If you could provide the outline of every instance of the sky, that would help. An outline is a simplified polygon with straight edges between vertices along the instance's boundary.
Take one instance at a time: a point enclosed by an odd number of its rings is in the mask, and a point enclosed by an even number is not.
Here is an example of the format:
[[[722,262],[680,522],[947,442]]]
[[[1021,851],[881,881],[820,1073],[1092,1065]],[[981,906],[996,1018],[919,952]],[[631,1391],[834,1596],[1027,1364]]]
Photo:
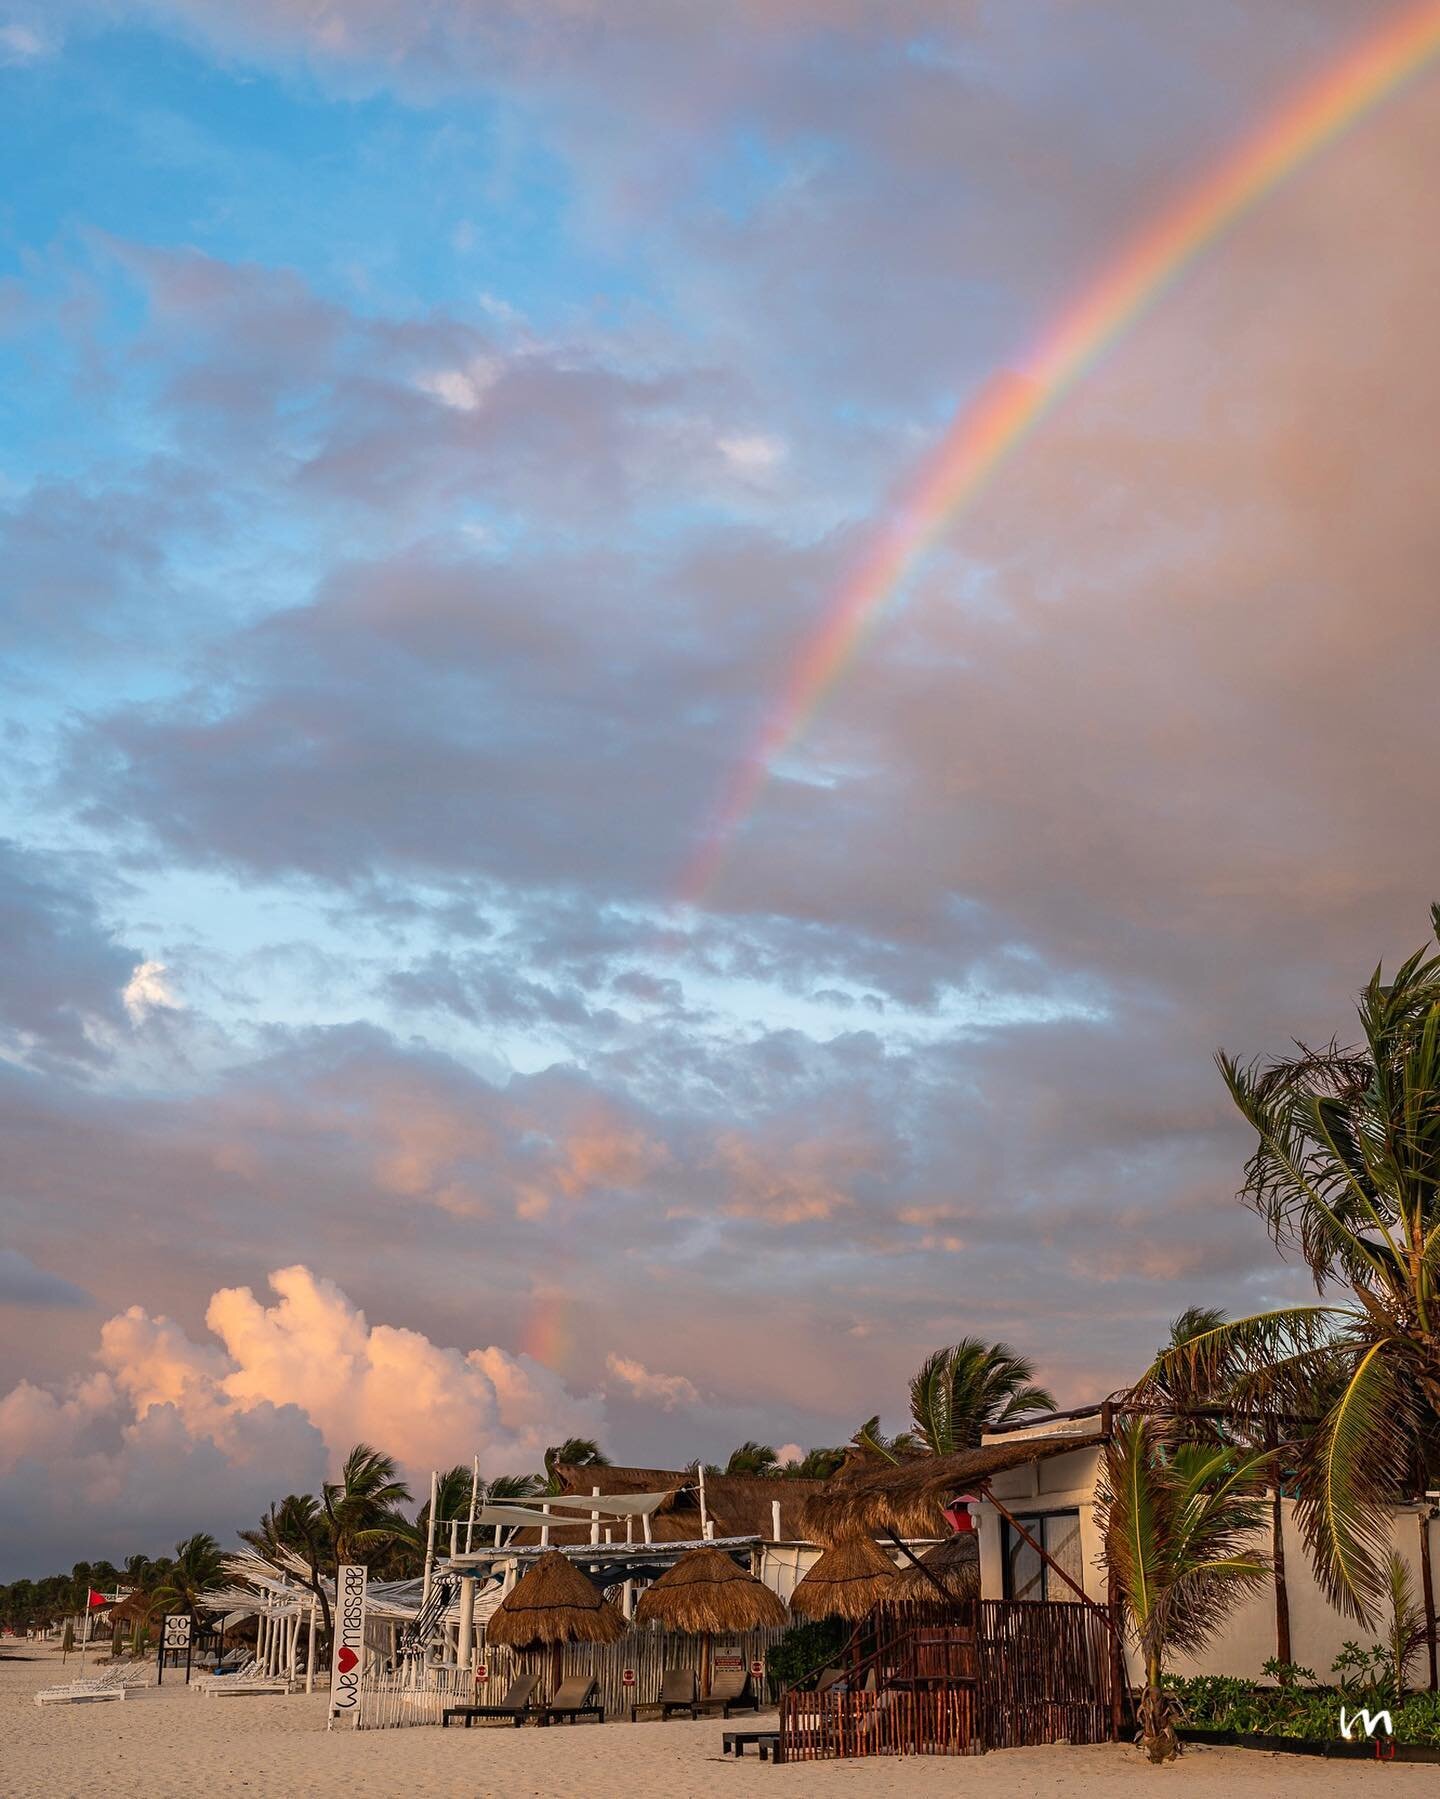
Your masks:
[[[1217,241],[1104,356],[919,562],[693,894],[685,878],[793,667],[955,414],[1008,370],[1133,232],[1394,7],[1360,0],[739,0],[703,7],[658,0],[50,0],[0,7],[0,735],[0,1578],[240,1527],[367,1437],[397,1454],[418,1493],[435,1462],[522,1472],[564,1434],[598,1435],[616,1459],[673,1467],[742,1442],[840,1443],[872,1412],[898,1427],[919,1358],[966,1333],[1010,1342],[1069,1405],[1133,1379],[1185,1304],[1254,1310],[1304,1291],[1236,1195],[1248,1146],[1211,1061],[1350,1033],[1357,987],[1423,941],[1439,890],[1432,779],[1438,678],[1440,71],[1422,72]]]

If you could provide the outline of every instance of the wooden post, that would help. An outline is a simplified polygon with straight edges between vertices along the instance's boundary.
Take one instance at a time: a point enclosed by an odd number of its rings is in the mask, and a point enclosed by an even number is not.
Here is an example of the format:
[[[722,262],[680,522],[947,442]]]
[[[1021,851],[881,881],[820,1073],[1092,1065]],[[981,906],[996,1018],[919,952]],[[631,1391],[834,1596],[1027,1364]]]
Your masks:
[[[305,1692],[312,1695],[314,1689],[315,1664],[317,1649],[317,1601],[313,1596],[310,1603],[307,1643],[307,1660]]]
[[[1422,1591],[1428,1660],[1429,1689],[1433,1692],[1440,1688],[1440,1682],[1437,1678],[1437,1636],[1431,1554],[1430,1525],[1434,1510],[1427,1499],[1423,1502],[1419,1520]]]

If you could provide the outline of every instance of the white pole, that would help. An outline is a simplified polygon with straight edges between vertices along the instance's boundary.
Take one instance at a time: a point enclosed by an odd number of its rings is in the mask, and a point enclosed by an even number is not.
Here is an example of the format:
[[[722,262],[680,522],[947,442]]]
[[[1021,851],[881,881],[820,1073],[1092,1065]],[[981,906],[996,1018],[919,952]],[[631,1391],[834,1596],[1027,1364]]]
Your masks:
[[[542,1514],[545,1521],[541,1524],[541,1547],[548,1547],[550,1543],[550,1524],[551,1508],[547,1499],[542,1505]]]
[[[698,1468],[699,1501],[702,1536],[708,1538],[710,1534],[706,1528],[708,1517],[707,1509],[705,1465],[702,1461],[697,1464]]]
[[[600,1514],[598,1510],[592,1510],[590,1514],[591,1523],[590,1536],[590,1541],[592,1545],[600,1543]],[[599,1497],[601,1493],[601,1487],[592,1485],[592,1497]]]
[[[643,1536],[645,1543],[649,1544],[652,1540],[651,1514],[648,1511],[642,1514],[642,1518]]]
[[[474,1607],[476,1582],[473,1576],[462,1576],[460,1584],[458,1639],[456,1660],[461,1671],[468,1671],[472,1664],[474,1640]]]
[[[472,1476],[472,1484],[468,1519],[466,1528],[465,1551],[467,1556],[471,1553],[474,1526],[476,1517],[479,1482],[479,1458],[478,1454],[473,1457]]]
[[[428,1601],[432,1587],[438,1492],[438,1470],[431,1471],[427,1541],[422,1594],[422,1605]]]
[[[89,1601],[90,1587],[87,1579],[85,1590],[84,1607],[84,1615],[82,1623],[82,1639],[80,1653],[80,1667],[84,1669],[86,1650],[88,1644],[91,1608]]]
[[[780,1500],[772,1500],[772,1539],[777,1542],[781,1540],[781,1509]]]
[[[313,1695],[316,1656],[317,1650],[317,1601],[313,1596],[310,1605],[307,1644],[307,1662],[305,1692]]]

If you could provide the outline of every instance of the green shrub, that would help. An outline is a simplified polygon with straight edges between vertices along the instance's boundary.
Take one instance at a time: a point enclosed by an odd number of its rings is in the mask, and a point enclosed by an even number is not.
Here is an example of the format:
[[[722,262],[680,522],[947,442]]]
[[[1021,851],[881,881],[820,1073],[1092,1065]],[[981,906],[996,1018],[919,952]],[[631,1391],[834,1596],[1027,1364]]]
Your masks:
[[[793,1625],[766,1653],[767,1678],[773,1691],[780,1686],[813,1685],[820,1672],[836,1660],[852,1633],[853,1626],[840,1619],[826,1619]]]

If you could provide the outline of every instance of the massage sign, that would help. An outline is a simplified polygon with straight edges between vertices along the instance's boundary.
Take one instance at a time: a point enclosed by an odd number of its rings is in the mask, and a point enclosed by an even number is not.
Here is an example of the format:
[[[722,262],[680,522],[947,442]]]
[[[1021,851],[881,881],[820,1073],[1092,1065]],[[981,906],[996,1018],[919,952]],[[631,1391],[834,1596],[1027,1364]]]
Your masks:
[[[364,1566],[342,1564],[337,1573],[337,1592],[330,1709],[327,1728],[332,1728],[337,1719],[352,1722],[358,1727],[361,1676],[363,1668],[367,1571]]]

